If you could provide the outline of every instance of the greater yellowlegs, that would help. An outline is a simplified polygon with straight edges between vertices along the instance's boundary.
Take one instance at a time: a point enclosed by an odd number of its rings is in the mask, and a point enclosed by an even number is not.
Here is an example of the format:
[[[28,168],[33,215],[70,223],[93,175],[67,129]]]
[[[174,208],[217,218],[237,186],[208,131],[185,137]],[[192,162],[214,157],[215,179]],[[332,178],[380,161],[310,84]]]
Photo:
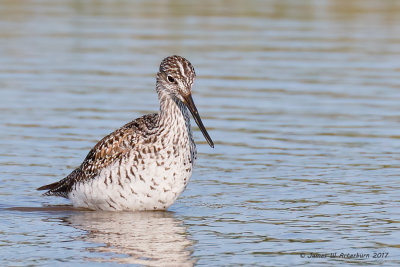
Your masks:
[[[160,111],[157,113],[145,115],[127,124],[108,135],[98,142],[88,154],[81,165],[65,178],[57,182],[37,188],[40,190],[48,190],[44,195],[65,197],[70,199],[75,207],[80,207],[98,210],[164,210],[172,205],[185,188],[191,176],[194,162],[197,154],[190,123],[189,110],[210,146],[214,147],[213,142],[206,130],[191,96],[192,85],[196,75],[193,67],[189,61],[182,57],[174,55],[166,58],[162,61],[157,75],[156,88],[160,104]]]

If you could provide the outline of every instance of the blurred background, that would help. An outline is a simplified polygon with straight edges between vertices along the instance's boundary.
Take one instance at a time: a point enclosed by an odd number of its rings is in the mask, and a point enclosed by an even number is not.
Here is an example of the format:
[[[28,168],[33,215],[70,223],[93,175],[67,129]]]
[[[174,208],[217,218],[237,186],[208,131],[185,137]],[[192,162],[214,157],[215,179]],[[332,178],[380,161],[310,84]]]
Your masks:
[[[271,266],[316,265],[331,266],[339,264],[400,266],[400,250],[399,170],[400,132],[400,2],[395,0],[217,1],[53,1],[1,0],[0,9],[0,266],[41,265],[113,265],[130,264],[155,266],[232,265]],[[139,116],[159,110],[155,87],[155,74],[162,59],[173,54],[184,56],[194,64],[197,75],[193,96],[205,125],[216,144],[214,149],[210,149],[196,126],[195,135],[199,153],[197,165],[188,188],[167,213],[107,213],[75,211],[59,205],[69,205],[69,201],[58,198],[44,198],[34,188],[61,179],[79,165],[90,148],[105,135]],[[309,258],[312,253],[337,253],[338,257]],[[368,254],[368,257],[339,257],[341,253]],[[374,253],[384,253],[382,257],[374,258]]]

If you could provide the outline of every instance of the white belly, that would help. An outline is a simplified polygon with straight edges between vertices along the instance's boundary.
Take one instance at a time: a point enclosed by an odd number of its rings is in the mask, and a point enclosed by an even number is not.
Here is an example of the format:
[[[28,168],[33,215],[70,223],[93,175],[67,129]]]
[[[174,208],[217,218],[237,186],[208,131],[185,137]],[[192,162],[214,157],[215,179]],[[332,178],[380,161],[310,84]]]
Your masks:
[[[195,155],[188,146],[187,149],[178,149],[169,151],[165,149],[161,149],[157,152],[157,147],[151,147],[155,150],[132,150],[128,158],[120,161],[117,161],[110,166],[102,170],[98,176],[89,181],[77,183],[73,190],[68,195],[74,206],[98,210],[164,210],[173,204],[185,188],[191,176],[192,172],[193,162]]]

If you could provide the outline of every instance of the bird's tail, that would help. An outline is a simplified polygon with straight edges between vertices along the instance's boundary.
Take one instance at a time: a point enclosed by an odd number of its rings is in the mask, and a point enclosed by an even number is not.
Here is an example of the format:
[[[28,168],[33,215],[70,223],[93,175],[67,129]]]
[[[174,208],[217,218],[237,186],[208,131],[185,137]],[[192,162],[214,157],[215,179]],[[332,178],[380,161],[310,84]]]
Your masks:
[[[73,177],[76,173],[76,169],[75,171],[65,178],[60,180],[60,181],[39,187],[37,190],[49,190],[42,195],[47,196],[58,196],[68,198],[68,193],[71,191],[72,187],[73,180],[71,176],[72,175]]]
[[[62,181],[58,181],[58,182],[53,183],[39,187],[39,188],[36,189],[38,190],[53,190],[60,186],[60,182]]]

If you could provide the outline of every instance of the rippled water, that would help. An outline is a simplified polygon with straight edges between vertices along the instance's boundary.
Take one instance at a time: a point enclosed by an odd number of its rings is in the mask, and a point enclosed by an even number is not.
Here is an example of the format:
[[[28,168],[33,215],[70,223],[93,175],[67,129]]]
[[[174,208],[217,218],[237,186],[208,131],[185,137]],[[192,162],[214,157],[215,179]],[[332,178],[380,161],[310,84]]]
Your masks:
[[[353,0],[349,1],[171,1],[160,3],[153,1],[2,1],[0,12],[0,266],[93,264],[116,265],[131,263],[157,266],[228,265],[256,265],[289,266],[305,264],[323,266],[342,264],[399,266],[400,262],[399,162],[400,158],[400,3],[396,1]],[[216,144],[215,149],[210,149],[197,128],[195,134],[199,152],[199,160],[188,188],[168,212],[128,213],[91,212],[71,209],[68,200],[42,197],[34,188],[63,177],[81,162],[88,151],[100,138],[134,118],[158,110],[154,76],[161,59],[172,54],[184,55],[192,62],[198,75],[194,90],[194,97],[204,122]],[[370,255],[338,257],[342,253]]]

